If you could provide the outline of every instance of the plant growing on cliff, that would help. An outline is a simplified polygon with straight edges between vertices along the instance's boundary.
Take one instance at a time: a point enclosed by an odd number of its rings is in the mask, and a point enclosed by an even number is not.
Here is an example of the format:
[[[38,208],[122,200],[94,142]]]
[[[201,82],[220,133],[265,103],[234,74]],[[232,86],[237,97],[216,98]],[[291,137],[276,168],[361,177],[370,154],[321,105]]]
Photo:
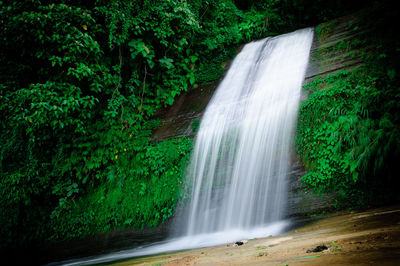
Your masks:
[[[318,78],[304,87],[309,95],[308,99],[302,103],[299,116],[299,127],[297,139],[297,149],[308,171],[301,181],[320,192],[337,192],[337,207],[354,207],[384,203],[399,199],[398,194],[393,188],[399,183],[396,177],[396,162],[400,157],[400,141],[397,137],[400,133],[400,101],[399,80],[396,74],[396,65],[400,60],[395,51],[400,47],[398,42],[392,42],[390,24],[394,16],[388,17],[375,26],[374,33],[381,37],[372,39],[365,35],[359,35],[358,39],[341,45],[342,49],[360,49],[364,43],[364,49],[358,52],[364,55],[365,65],[350,71],[342,71],[324,78]]]

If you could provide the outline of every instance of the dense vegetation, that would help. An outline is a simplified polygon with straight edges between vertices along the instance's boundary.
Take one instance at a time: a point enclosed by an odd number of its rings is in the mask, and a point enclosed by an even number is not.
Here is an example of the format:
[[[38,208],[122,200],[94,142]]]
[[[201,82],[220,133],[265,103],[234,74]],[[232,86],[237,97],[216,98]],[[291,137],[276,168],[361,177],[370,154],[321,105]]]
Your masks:
[[[151,132],[160,122],[154,118],[160,109],[169,106],[181,92],[218,79],[223,71],[221,63],[232,57],[240,43],[318,23],[350,10],[346,1],[294,1],[266,0],[262,1],[200,0],[152,0],[89,1],[49,0],[37,1],[24,0],[20,1],[0,1],[0,110],[1,122],[0,143],[0,248],[30,247],[34,244],[81,237],[118,228],[155,226],[169,218],[173,213],[185,164],[192,145],[191,140],[184,138],[169,140],[158,143],[151,142]],[[392,126],[384,120],[382,126]]]
[[[299,133],[297,139],[297,149],[308,171],[302,180],[316,191],[335,193],[335,206],[354,208],[382,204],[400,200],[398,189],[399,182],[396,165],[400,158],[400,79],[398,74],[400,42],[395,38],[396,32],[395,23],[399,11],[384,9],[385,17],[379,13],[368,16],[367,20],[356,23],[349,21],[347,27],[359,35],[349,40],[342,40],[318,51],[320,57],[329,55],[334,51],[350,57],[361,57],[366,64],[352,70],[344,70],[326,77],[320,77],[309,83],[304,88],[309,95],[308,99],[301,104],[299,122]],[[317,28],[320,39],[334,26],[332,21]],[[361,27],[366,26],[373,31],[359,32]]]

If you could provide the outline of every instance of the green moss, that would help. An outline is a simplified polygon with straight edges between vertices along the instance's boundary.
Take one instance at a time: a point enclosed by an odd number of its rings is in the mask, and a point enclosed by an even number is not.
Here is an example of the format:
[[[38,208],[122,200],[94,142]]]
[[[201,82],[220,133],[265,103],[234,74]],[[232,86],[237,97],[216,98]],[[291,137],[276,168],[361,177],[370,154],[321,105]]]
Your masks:
[[[323,41],[327,39],[331,34],[334,28],[337,24],[337,21],[335,20],[331,20],[333,21],[326,22],[318,25],[316,28],[317,39],[320,41]]]

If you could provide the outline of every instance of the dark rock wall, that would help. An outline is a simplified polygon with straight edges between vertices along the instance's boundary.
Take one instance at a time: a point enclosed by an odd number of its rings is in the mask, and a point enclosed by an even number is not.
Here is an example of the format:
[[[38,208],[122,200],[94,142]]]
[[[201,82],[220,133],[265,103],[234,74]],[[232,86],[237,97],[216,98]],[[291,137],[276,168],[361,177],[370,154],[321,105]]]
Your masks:
[[[360,25],[362,21],[366,11],[360,11],[359,13],[344,17],[320,24],[316,28],[314,38],[310,54],[310,59],[305,79],[305,84],[317,76],[325,76],[336,72],[345,68],[347,69],[356,67],[362,64],[361,57],[356,55],[353,50],[347,50],[343,53],[343,49],[338,49],[340,45],[349,40],[354,39],[367,32],[367,28]]]
[[[166,110],[162,110],[158,116],[161,118],[161,124],[153,133],[152,137],[153,141],[159,141],[183,136],[194,137],[195,133],[195,126],[196,120],[199,121],[218,84],[217,81],[209,85],[196,88],[183,93],[177,98],[172,106]]]

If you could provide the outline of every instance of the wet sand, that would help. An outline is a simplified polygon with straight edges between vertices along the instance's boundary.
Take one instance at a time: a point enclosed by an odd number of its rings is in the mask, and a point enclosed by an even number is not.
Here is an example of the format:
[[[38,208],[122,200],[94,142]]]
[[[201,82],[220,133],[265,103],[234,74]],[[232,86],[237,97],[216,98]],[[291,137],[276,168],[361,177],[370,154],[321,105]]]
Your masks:
[[[364,211],[345,212],[327,215],[323,219],[312,222],[307,225],[279,236],[248,240],[244,245],[237,246],[232,243],[218,246],[131,259],[114,263],[113,265],[245,265],[400,265],[400,205]],[[319,252],[306,253],[308,250],[320,245],[324,245],[329,249]]]

